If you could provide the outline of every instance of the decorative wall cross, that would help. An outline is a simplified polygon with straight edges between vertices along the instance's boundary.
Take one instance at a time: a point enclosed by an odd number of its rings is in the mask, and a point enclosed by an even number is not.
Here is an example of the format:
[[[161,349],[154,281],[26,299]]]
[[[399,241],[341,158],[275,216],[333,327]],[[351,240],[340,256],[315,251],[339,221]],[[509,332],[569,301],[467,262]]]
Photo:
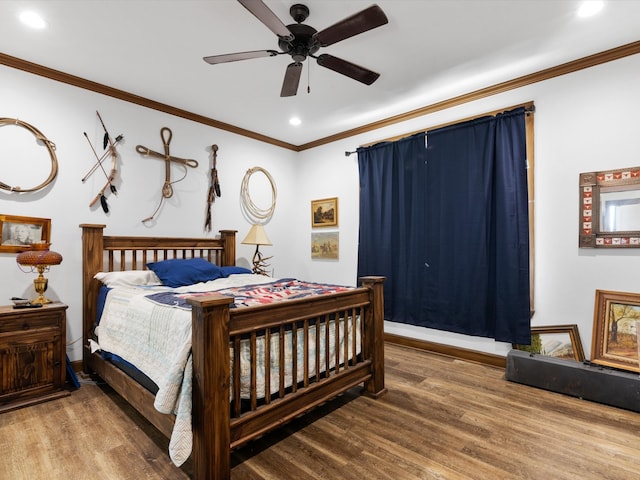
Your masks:
[[[162,189],[162,196],[158,206],[151,216],[143,220],[144,223],[153,219],[160,208],[164,199],[172,197],[173,193],[173,189],[172,184],[180,181],[186,177],[187,173],[186,167],[197,168],[199,163],[196,160],[177,157],[170,155],[170,144],[172,137],[172,132],[167,126],[160,129],[160,135],[163,143],[164,153],[157,152],[140,145],[136,146],[136,150],[139,154],[153,157],[165,159],[165,178]],[[171,165],[172,161],[181,165],[185,168],[184,174],[179,180],[171,181]]]

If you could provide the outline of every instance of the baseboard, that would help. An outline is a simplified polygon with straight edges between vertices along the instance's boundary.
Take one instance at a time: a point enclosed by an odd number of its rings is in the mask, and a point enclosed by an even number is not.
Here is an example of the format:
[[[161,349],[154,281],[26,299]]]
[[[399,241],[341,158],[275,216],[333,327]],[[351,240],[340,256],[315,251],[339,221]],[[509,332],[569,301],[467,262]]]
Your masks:
[[[440,354],[458,358],[465,360],[488,365],[502,368],[506,368],[506,358],[502,356],[477,351],[423,340],[386,333],[385,332],[384,337],[385,342],[405,346]]]
[[[76,373],[79,373],[83,371],[83,361],[81,360],[77,360],[79,361],[73,361],[71,362],[71,366]]]

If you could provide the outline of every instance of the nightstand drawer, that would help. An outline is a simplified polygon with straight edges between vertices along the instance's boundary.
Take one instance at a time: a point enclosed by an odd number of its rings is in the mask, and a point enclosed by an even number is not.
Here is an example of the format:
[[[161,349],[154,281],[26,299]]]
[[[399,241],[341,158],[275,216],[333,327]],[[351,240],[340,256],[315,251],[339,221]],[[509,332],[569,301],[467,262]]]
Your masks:
[[[60,312],[56,315],[39,316],[29,315],[22,315],[5,319],[0,318],[0,334],[11,333],[22,331],[37,330],[35,329],[49,328],[60,329],[61,324],[64,317],[63,312]]]

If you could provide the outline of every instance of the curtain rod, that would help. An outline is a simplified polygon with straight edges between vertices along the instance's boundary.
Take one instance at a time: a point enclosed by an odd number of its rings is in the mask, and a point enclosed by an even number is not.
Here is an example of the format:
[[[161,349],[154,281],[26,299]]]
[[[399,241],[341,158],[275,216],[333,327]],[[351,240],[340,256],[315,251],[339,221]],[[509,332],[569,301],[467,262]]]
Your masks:
[[[454,124],[474,120],[478,118],[489,116],[495,116],[506,111],[509,111],[517,108],[524,107],[526,114],[531,114],[535,112],[535,106],[533,100],[525,103],[477,115],[463,119],[450,122],[423,129],[417,130],[391,137],[360,145],[360,147],[366,147],[374,145],[378,143],[400,140],[400,139],[419,133],[424,132],[428,133],[429,130],[433,130]],[[345,156],[348,157],[353,154],[357,153],[357,149],[353,151],[345,151]]]

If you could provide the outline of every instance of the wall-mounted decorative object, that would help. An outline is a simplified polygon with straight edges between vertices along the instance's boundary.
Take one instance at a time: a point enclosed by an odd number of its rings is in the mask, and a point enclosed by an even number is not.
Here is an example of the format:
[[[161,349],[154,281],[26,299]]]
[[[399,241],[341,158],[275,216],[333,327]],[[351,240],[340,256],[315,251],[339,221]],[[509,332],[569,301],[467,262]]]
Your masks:
[[[638,350],[638,321],[640,321],[640,294],[596,290],[593,333],[592,337],[591,362],[597,364],[618,368],[631,371],[640,372]]]
[[[91,207],[99,201],[104,212],[108,214],[109,210],[107,200],[105,194],[107,188],[115,195],[117,195],[117,189],[114,183],[117,175],[117,167],[118,153],[115,146],[123,139],[122,133],[113,139],[108,132],[100,114],[97,110],[96,113],[104,130],[103,143],[103,150],[107,150],[102,155],[98,155],[86,132],[83,132],[96,158],[96,162],[89,171],[82,179],[83,184],[89,176],[99,168],[103,173],[106,178],[106,182],[88,206]],[[107,157],[111,157],[112,165],[110,172],[107,174],[103,164]]]
[[[339,260],[339,232],[313,232],[311,235],[311,259],[324,259]]]
[[[211,209],[216,197],[220,197],[221,193],[217,170],[217,159],[218,145],[214,144],[212,146],[212,167],[210,173],[210,185],[207,198],[207,208],[204,229],[209,232],[212,230],[212,216]]]
[[[0,252],[8,252],[10,253],[21,252],[32,249],[34,245],[44,244],[48,246],[50,242],[51,219],[21,216],[0,215],[0,235],[1,241],[0,248]]]
[[[573,324],[569,325],[536,326],[531,328],[531,345],[520,345],[514,344],[512,348],[537,354],[581,362],[585,359],[584,353],[577,325]]]
[[[329,198],[316,200],[312,200],[311,205],[311,216],[312,228],[317,227],[333,227],[338,226],[338,197]]]
[[[147,156],[164,159],[165,161],[165,180],[161,191],[162,195],[159,203],[152,215],[141,221],[144,223],[153,220],[162,205],[164,199],[172,197],[173,193],[173,189],[172,185],[184,179],[187,174],[187,167],[198,168],[198,161],[191,159],[186,159],[170,155],[170,144],[172,137],[172,131],[167,127],[162,127],[160,131],[160,135],[163,143],[164,153],[155,152],[141,145],[136,146],[137,153]],[[184,169],[184,175],[177,180],[171,181],[171,163],[174,162],[182,165]]]
[[[55,144],[44,136],[38,129],[31,125],[18,119],[6,118],[0,118],[0,127],[12,125],[18,126],[26,129],[36,137],[36,141],[42,144],[47,148],[51,162],[51,169],[48,177],[41,183],[33,187],[24,188],[19,186],[10,186],[0,181],[0,189],[6,190],[12,192],[31,192],[39,190],[47,186],[56,178],[58,170],[58,164],[55,152]]]
[[[257,223],[266,224],[271,218],[275,210],[277,194],[277,189],[273,178],[268,171],[261,167],[253,167],[246,171],[241,184],[241,204],[244,215],[250,219],[251,223]],[[262,208],[256,205],[251,198],[249,190],[250,179],[254,173],[261,173],[266,177],[270,184],[272,196],[271,204],[266,208]]]
[[[580,196],[579,215],[579,248],[626,248],[631,247],[640,248],[640,166],[622,169],[597,172],[581,173],[579,181]]]

